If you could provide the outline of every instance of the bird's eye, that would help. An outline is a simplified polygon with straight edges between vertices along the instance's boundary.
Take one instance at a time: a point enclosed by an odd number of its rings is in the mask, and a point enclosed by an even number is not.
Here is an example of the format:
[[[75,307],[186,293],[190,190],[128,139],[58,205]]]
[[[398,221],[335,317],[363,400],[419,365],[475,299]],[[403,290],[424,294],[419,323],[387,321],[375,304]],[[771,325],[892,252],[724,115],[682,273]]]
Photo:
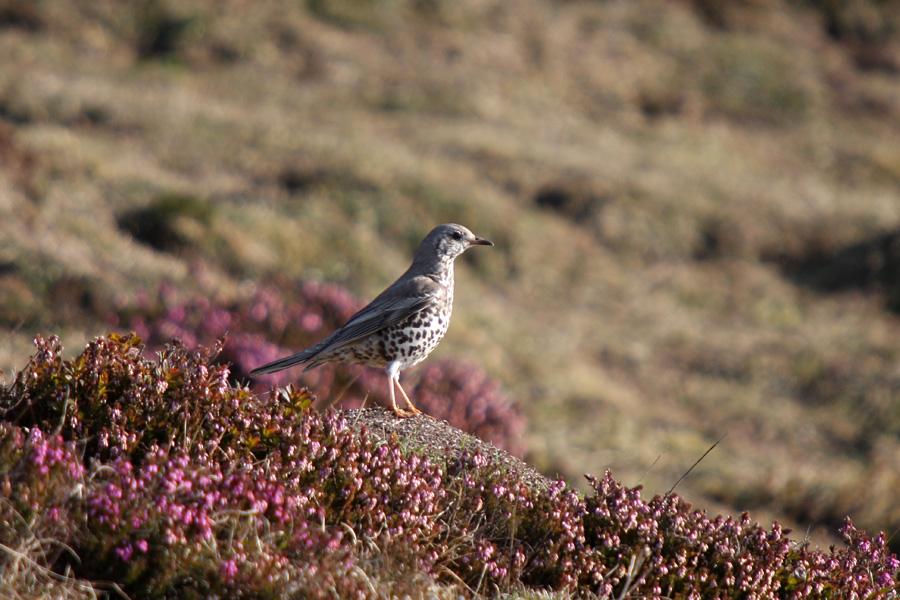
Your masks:
[[[455,231],[452,233],[452,237],[453,239],[458,241],[462,239],[462,235],[461,232],[457,231]]]

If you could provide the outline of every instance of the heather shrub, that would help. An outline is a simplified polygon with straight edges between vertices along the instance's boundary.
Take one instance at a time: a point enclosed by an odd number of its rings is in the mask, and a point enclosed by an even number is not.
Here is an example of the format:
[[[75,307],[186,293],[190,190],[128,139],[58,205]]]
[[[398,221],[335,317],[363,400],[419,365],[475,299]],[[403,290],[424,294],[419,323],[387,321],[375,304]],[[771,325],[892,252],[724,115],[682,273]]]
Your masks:
[[[202,348],[192,351],[177,342],[162,354],[158,363],[142,360],[141,339],[133,335],[124,338],[112,335],[106,338],[97,338],[73,361],[64,361],[60,355],[62,348],[56,337],[46,341],[38,338],[38,352],[3,395],[6,417],[20,426],[60,432],[68,440],[84,440],[86,455],[103,460],[124,456],[139,456],[149,448],[174,442],[183,443],[195,435],[224,435],[221,429],[238,427],[232,421],[238,402],[252,397],[247,391],[235,389],[233,402],[199,404],[195,395],[199,393],[206,398],[221,398],[228,393],[227,368],[208,365],[216,351]],[[181,422],[182,428],[170,427],[173,422]]]
[[[451,506],[448,531],[450,535],[471,539],[471,549],[454,557],[453,568],[477,589],[504,589],[518,584],[551,589],[574,589],[581,555],[586,551],[581,518],[585,507],[575,492],[566,488],[562,482],[557,482],[544,492],[527,487],[513,475],[497,471],[483,456],[466,453],[448,462],[447,469],[450,489],[457,499]]]
[[[354,366],[325,364],[304,374],[302,367],[265,376],[256,381],[250,379],[249,372],[255,367],[314,344],[341,326],[364,305],[338,285],[309,281],[302,283],[261,286],[252,298],[225,307],[201,296],[188,302],[160,302],[169,306],[149,316],[138,315],[131,319],[130,326],[152,347],[160,347],[175,338],[189,347],[215,344],[218,339],[227,338],[217,362],[230,365],[232,383],[251,381],[256,391],[263,391],[266,383],[281,385],[292,381],[309,389],[314,396],[324,398],[341,398],[341,408],[357,408],[365,403],[390,404],[386,377],[381,370]],[[404,386],[417,406],[424,412],[519,456],[524,454],[525,418],[516,404],[506,397],[499,384],[476,365],[448,360],[439,361],[429,360],[419,367],[405,380],[416,382],[412,387]]]
[[[245,390],[226,386],[227,367],[210,364],[215,350],[189,350],[182,344],[171,344],[154,363],[142,358],[138,337],[97,338],[73,361],[62,360],[58,339],[38,340],[39,351],[0,397],[4,418],[0,451],[5,479],[0,480],[6,504],[26,522],[38,511],[56,510],[61,503],[71,516],[67,526],[76,531],[69,543],[80,560],[68,566],[82,577],[116,582],[125,589],[162,594],[239,596],[243,594],[281,596],[287,588],[313,597],[323,580],[342,597],[360,596],[369,586],[364,572],[353,564],[378,550],[390,552],[393,571],[418,573],[433,555],[422,543],[434,537],[441,471],[419,458],[402,454],[398,444],[379,445],[353,434],[339,417],[308,413],[309,394],[292,390],[255,398]],[[44,469],[65,470],[64,484],[38,477]],[[59,430],[48,450],[41,431]],[[66,493],[84,478],[85,484],[78,495]],[[9,538],[22,534],[14,529],[3,533]],[[358,545],[343,541],[348,534]]]
[[[646,597],[711,599],[740,598],[897,598],[899,561],[888,551],[884,533],[873,538],[854,528],[849,518],[841,532],[848,547],[826,553],[791,540],[776,521],[769,530],[751,522],[746,513],[737,520],[719,516],[711,518],[674,495],[657,496],[648,502],[641,499],[640,488],[629,489],[616,482],[608,471],[601,480],[588,476],[594,494],[584,499],[558,482],[542,493],[527,489],[513,479],[493,472],[482,456],[461,457],[448,466],[449,488],[459,495],[448,530],[471,539],[472,550],[457,556],[452,568],[478,589],[507,589],[512,585],[571,591],[603,598]]]
[[[0,598],[57,598],[69,600],[98,597],[93,585],[67,576],[65,569],[58,566],[72,559],[70,545],[77,530],[78,513],[72,510],[73,501],[84,487],[83,465],[75,443],[63,441],[60,435],[46,435],[39,429],[26,430],[0,422]],[[57,565],[56,571],[50,570],[49,565]]]
[[[604,565],[592,565],[589,585],[599,585],[599,595],[610,594],[624,585],[654,596],[697,598],[854,598],[877,597],[897,588],[898,561],[887,551],[884,533],[872,540],[854,528],[848,519],[842,533],[849,547],[841,552],[832,548],[830,556],[789,539],[777,522],[768,530],[752,523],[746,513],[736,520],[719,516],[711,518],[675,495],[657,496],[647,503],[641,499],[640,488],[629,489],[614,481],[608,471],[602,480],[587,476],[595,493],[586,503],[585,529],[588,545],[604,556]]]
[[[776,522],[769,530],[742,518],[710,517],[673,495],[643,500],[639,488],[627,489],[606,473],[602,479],[589,478],[594,493],[586,498],[558,483],[531,487],[514,472],[501,469],[482,455],[458,450],[432,461],[411,453],[400,439],[379,440],[353,428],[340,414],[308,411],[309,393],[291,388],[259,396],[228,384],[228,367],[214,364],[216,348],[191,350],[181,343],[170,343],[154,361],[143,358],[138,337],[96,338],[78,357],[64,361],[58,339],[37,340],[38,350],[12,384],[0,389],[0,541],[6,548],[29,548],[31,563],[87,586],[116,586],[132,598],[295,597],[315,598],[420,597],[443,590],[461,598],[526,590],[558,590],[595,597],[750,598],[896,598],[898,561],[887,552],[884,534],[872,538],[847,523],[842,532],[848,547],[826,553],[792,541]],[[10,573],[14,554],[0,554],[0,573]]]
[[[0,422],[0,496],[4,501],[0,503],[0,543],[7,547],[16,547],[21,540],[38,543],[40,554],[49,551],[60,552],[60,547],[53,548],[43,545],[41,539],[54,539],[58,542],[65,542],[70,532],[67,524],[70,519],[68,501],[82,483],[83,465],[74,443],[64,441],[61,435],[46,435],[39,429],[26,430]]]

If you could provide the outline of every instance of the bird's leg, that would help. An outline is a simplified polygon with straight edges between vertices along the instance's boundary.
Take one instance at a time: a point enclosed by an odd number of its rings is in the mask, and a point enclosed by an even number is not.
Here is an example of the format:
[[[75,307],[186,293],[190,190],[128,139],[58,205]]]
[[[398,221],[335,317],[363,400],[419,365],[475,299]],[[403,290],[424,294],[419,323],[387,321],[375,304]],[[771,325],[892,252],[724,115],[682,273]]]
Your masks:
[[[391,406],[394,412],[397,416],[402,418],[409,417],[415,414],[401,409],[397,406],[394,388],[395,381],[399,387],[399,383],[393,377],[389,376],[390,398],[391,402]],[[401,390],[402,393],[402,387]],[[405,398],[405,392],[404,395]]]
[[[386,368],[386,373],[388,377],[389,381],[391,406],[395,414],[399,417],[404,418],[414,416],[415,413],[407,411],[398,407],[396,401],[395,391],[394,389],[395,383],[399,388],[399,379],[400,363],[396,360],[389,363]],[[406,397],[405,393],[401,388],[400,389],[405,399]],[[409,403],[408,398],[406,403]]]
[[[421,410],[417,409],[412,403],[400,384],[399,379],[394,380],[398,389],[399,389],[405,401],[410,409],[412,414],[423,414]]]

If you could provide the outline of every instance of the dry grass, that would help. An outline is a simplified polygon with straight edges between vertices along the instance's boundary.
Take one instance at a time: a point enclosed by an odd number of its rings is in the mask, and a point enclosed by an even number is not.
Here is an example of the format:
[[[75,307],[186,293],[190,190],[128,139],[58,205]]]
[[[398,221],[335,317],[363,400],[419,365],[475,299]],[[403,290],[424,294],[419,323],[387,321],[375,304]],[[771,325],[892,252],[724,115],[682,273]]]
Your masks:
[[[0,28],[0,114],[13,133],[0,139],[0,276],[3,304],[0,369],[21,369],[34,333],[60,333],[70,350],[110,328],[106,315],[134,305],[141,292],[169,280],[179,293],[237,296],[273,273],[337,281],[370,298],[402,271],[422,234],[439,221],[459,221],[498,243],[492,253],[462,261],[454,325],[436,355],[474,356],[522,402],[531,418],[531,462],[572,479],[610,467],[625,484],[644,483],[651,494],[665,492],[707,447],[727,433],[722,443],[678,489],[697,503],[823,529],[816,539],[828,541],[846,513],[861,527],[895,529],[900,521],[894,493],[898,483],[898,322],[875,287],[830,295],[798,285],[781,270],[781,263],[829,253],[900,226],[900,84],[894,72],[822,26],[823,8],[772,2],[726,4],[710,2],[555,3],[530,0],[513,10],[502,3],[355,3],[336,0],[289,6],[276,2],[149,2],[145,13],[128,4],[46,1]],[[118,225],[124,213],[153,206],[173,195],[195,199],[205,216],[168,215],[179,245],[161,250],[138,242]],[[889,59],[897,49],[888,42],[873,46]]]

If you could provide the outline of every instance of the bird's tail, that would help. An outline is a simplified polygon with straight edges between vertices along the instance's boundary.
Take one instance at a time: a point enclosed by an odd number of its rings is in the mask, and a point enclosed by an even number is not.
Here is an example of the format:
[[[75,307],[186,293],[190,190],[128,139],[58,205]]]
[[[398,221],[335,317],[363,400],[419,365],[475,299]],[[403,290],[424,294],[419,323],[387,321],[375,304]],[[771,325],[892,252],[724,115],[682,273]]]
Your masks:
[[[274,361],[253,369],[249,374],[254,377],[283,370],[296,365],[306,363],[310,361],[312,357],[308,350]]]

